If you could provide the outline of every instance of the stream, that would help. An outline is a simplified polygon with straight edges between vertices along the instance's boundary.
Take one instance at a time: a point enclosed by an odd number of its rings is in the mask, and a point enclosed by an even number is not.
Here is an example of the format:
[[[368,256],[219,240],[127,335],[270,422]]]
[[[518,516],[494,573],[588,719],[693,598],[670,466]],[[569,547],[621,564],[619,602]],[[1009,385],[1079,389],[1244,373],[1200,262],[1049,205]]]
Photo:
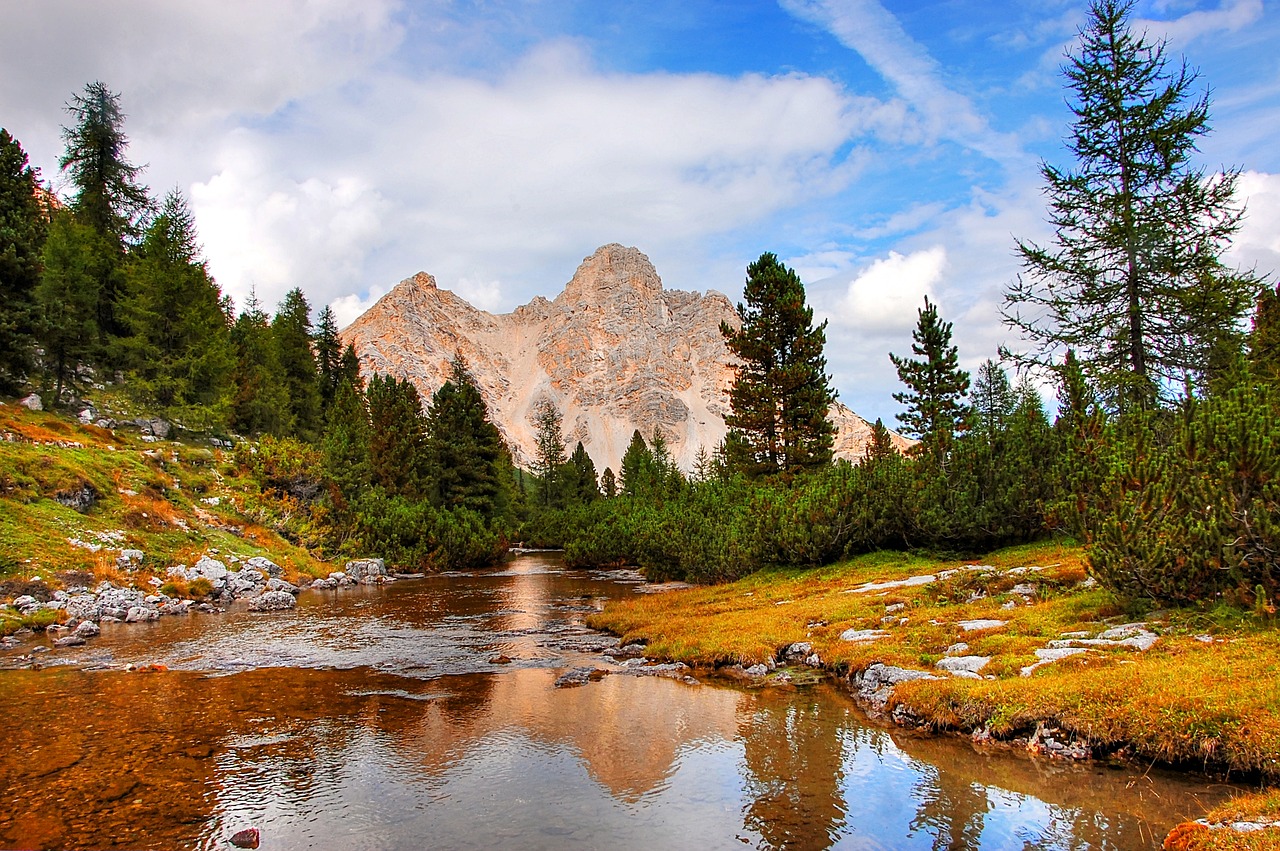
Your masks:
[[[683,849],[1156,849],[1173,824],[1202,815],[1234,790],[1204,779],[1124,766],[1077,764],[974,745],[960,738],[924,736],[870,722],[838,686],[750,690],[665,676],[639,676],[604,657],[614,641],[584,627],[586,615],[643,587],[636,573],[566,570],[555,554],[528,554],[496,568],[337,591],[303,592],[294,611],[165,617],[150,624],[108,625],[88,645],[40,654],[43,670],[0,670],[0,848],[230,848],[229,838],[242,828],[258,828],[263,849]],[[557,688],[563,673],[588,666],[617,671],[597,681]],[[0,663],[33,649],[30,643],[0,654]]]

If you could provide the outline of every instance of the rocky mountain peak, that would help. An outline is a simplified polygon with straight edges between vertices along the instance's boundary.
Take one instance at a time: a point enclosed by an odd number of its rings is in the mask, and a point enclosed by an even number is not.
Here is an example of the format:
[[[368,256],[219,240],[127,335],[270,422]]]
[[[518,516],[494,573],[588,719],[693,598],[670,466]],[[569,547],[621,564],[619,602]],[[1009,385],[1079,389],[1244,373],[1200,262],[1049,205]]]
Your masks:
[[[720,332],[721,321],[737,326],[737,313],[724,294],[666,290],[650,260],[636,248],[610,243],[586,258],[553,302],[539,296],[509,314],[493,315],[477,309],[421,272],[399,284],[342,333],[343,340],[356,346],[366,378],[375,373],[395,375],[413,381],[426,402],[448,377],[450,360],[460,352],[486,400],[491,416],[521,465],[529,465],[536,451],[534,410],[545,399],[560,410],[569,452],[581,440],[600,472],[607,466],[615,471],[635,429],[649,439],[659,430],[678,464],[689,470],[700,447],[712,452],[727,433],[728,391],[734,377],[734,362]],[[838,457],[860,458],[871,427],[855,413],[837,403],[832,410]]]

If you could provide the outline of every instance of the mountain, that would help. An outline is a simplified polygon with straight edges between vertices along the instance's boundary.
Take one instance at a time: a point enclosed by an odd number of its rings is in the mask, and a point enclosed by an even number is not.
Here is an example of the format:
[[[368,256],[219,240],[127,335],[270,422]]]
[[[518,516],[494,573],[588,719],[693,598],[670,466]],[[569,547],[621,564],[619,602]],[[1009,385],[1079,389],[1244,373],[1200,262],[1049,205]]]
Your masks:
[[[712,451],[725,435],[734,362],[719,331],[721,320],[738,326],[737,312],[724,294],[665,290],[650,260],[637,249],[610,243],[584,260],[564,289],[552,302],[540,296],[509,314],[494,315],[478,309],[450,291],[438,287],[433,277],[422,271],[399,284],[341,333],[359,353],[363,375],[388,374],[412,380],[426,401],[449,376],[449,362],[457,352],[463,356],[485,398],[490,414],[521,464],[528,464],[535,451],[534,411],[543,399],[553,402],[562,415],[569,452],[581,440],[599,470],[617,467],[634,430],[639,429],[647,440],[659,428],[679,465],[689,470],[700,446]],[[830,412],[837,428],[836,452],[839,457],[859,458],[870,435],[870,424],[838,402]]]

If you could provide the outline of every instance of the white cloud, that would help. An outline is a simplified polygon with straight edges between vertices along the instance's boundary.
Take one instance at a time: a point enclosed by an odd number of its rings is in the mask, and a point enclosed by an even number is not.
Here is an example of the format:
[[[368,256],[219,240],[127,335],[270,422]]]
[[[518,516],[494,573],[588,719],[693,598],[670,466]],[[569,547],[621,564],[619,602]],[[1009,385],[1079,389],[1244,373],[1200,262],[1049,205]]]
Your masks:
[[[1134,30],[1146,29],[1176,44],[1185,44],[1201,37],[1223,32],[1234,32],[1258,21],[1263,15],[1263,0],[1223,0],[1219,8],[1211,10],[1195,10],[1168,21],[1152,20],[1134,20]]]
[[[905,255],[892,250],[887,257],[876,260],[850,281],[843,297],[831,317],[835,322],[849,327],[861,335],[876,336],[909,330],[916,324],[917,312],[926,296],[936,302],[936,293],[947,267],[947,251],[941,244]]]
[[[1240,174],[1237,184],[1237,198],[1245,204],[1245,217],[1226,258],[1227,262],[1247,270],[1255,268],[1259,274],[1270,276],[1274,285],[1276,273],[1280,271],[1280,175],[1247,170]]]
[[[364,296],[355,293],[340,296],[329,303],[339,329],[344,329],[370,308],[389,291],[389,287],[377,286],[372,286]]]

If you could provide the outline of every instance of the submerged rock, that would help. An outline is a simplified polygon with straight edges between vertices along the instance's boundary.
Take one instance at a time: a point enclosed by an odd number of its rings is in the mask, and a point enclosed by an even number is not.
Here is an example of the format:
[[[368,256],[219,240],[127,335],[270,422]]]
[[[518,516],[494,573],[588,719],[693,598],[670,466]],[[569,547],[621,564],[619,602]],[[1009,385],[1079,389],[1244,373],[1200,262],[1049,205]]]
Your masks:
[[[249,602],[250,609],[254,611],[281,611],[295,608],[297,603],[294,595],[286,591],[267,591]]]

